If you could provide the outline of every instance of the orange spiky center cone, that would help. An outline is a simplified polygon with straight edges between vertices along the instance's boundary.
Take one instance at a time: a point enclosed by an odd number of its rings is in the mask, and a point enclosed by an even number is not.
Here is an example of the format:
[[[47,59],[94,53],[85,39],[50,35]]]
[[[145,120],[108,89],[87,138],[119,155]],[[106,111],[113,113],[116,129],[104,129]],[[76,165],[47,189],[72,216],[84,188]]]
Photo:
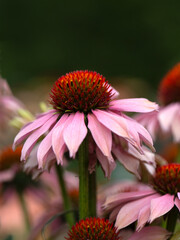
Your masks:
[[[170,163],[172,164],[165,165],[157,168],[155,176],[153,180],[153,185],[155,189],[159,192],[164,194],[168,193],[172,195],[176,195],[179,191],[180,193],[180,164],[176,163]]]
[[[51,90],[50,99],[50,103],[52,104],[53,108],[57,110],[62,113],[71,112],[75,112],[79,111],[82,112],[87,113],[95,109],[104,109],[108,108],[110,102],[113,95],[111,87],[103,76],[98,73],[85,70],[87,71],[77,71],[71,72],[59,78],[55,83]]]
[[[159,99],[161,104],[166,105],[176,102],[180,102],[180,63],[179,63],[173,67],[165,76],[162,80],[159,87]]]
[[[120,240],[120,237],[118,237],[118,233],[116,228],[114,227],[112,223],[105,219],[95,218],[88,218],[84,220],[81,220],[77,223],[70,229],[68,233],[68,237],[65,237],[65,239],[70,240],[95,240]]]
[[[17,147],[15,151],[13,151],[11,146],[9,147],[8,147],[4,149],[0,152],[0,170],[6,170],[13,166],[15,164],[19,164],[20,160],[21,153],[22,147]]]

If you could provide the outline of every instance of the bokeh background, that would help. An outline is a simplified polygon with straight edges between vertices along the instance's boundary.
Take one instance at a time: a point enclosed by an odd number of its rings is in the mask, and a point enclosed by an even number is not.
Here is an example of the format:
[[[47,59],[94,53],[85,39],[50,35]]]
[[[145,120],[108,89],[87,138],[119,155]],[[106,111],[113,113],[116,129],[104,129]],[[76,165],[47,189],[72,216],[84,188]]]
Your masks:
[[[49,1],[45,0],[32,1],[15,0],[17,1],[5,0],[1,0],[1,39],[0,43],[1,53],[0,67],[2,76],[7,79],[13,89],[27,86],[27,84],[38,85],[37,79],[39,79],[39,85],[50,79],[54,82],[58,76],[77,69],[85,69],[94,70],[105,75],[108,79],[131,78],[141,79],[155,89],[159,81],[169,68],[171,68],[180,58],[180,1],[174,0],[173,2],[161,0],[156,1],[132,0],[113,0],[109,1],[105,0],[76,0],[78,1],[53,0]]]
[[[180,1],[153,0],[149,1],[139,0],[113,0],[109,1],[105,0],[79,0],[75,1],[71,0],[25,0],[0,0],[0,75],[7,80],[15,96],[23,102],[32,113],[36,113],[40,111],[39,102],[47,100],[50,87],[58,77],[68,72],[76,70],[85,69],[96,71],[104,75],[120,93],[120,97],[146,97],[152,100],[156,100],[158,86],[159,82],[169,69],[180,60]],[[14,137],[17,131],[10,128],[5,134],[0,132],[0,148],[12,143]],[[133,177],[120,167],[113,172],[112,180],[130,178]],[[99,180],[105,181],[103,174],[99,171]],[[75,162],[70,167],[75,168],[77,164]]]

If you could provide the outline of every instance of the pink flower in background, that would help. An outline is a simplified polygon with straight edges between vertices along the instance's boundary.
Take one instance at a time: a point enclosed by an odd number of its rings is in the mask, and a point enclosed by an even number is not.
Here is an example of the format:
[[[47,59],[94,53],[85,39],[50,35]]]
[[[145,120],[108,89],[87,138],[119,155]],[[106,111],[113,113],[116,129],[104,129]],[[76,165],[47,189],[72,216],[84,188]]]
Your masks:
[[[37,156],[39,168],[42,168],[50,155],[54,154],[57,159],[57,163],[63,164],[64,153],[68,151],[71,158],[75,158],[77,152],[81,144],[89,131],[90,135],[96,146],[96,156],[105,172],[108,177],[114,168],[115,164],[112,154],[113,150],[114,138],[118,136],[122,142],[128,143],[136,149],[142,154],[144,154],[142,142],[153,148],[153,143],[151,137],[145,128],[132,119],[124,115],[123,112],[150,112],[158,109],[158,105],[143,98],[137,99],[131,99],[113,100],[118,94],[108,83],[103,76],[95,72],[85,71],[75,71],[59,78],[51,90],[50,99],[53,109],[45,113],[41,114],[32,122],[23,127],[14,140],[14,147],[21,143],[26,139],[22,151],[21,160],[26,160],[40,137],[44,136],[37,150]]]
[[[175,142],[180,142],[180,63],[179,63],[173,67],[165,76],[162,80],[159,87],[159,100],[162,106],[160,107],[159,112],[153,112],[145,114],[140,114],[135,117],[135,119],[139,122],[144,126],[145,126],[154,139],[155,139],[159,131],[166,134],[171,134],[173,137]]]
[[[129,238],[122,237],[122,240],[165,240],[169,239],[169,238],[171,234],[172,233],[169,233],[166,229],[156,226],[147,226],[149,227],[144,227],[141,231],[133,233]],[[121,234],[120,232],[120,236],[121,238]]]
[[[15,115],[17,114],[19,109],[23,107],[23,104],[13,96],[9,87],[6,81],[0,77],[0,128],[2,128],[6,126],[8,121],[9,120]]]
[[[155,220],[155,219],[164,215],[167,213],[175,206],[176,206],[180,212],[180,164],[168,164],[160,167],[156,169],[156,172],[152,182],[152,187],[143,185],[141,184],[133,185],[125,190],[116,194],[107,197],[104,206],[106,210],[110,215],[110,221],[115,221],[115,225],[119,230],[127,226],[136,221],[137,221],[137,225],[136,230],[142,229],[146,223],[150,223]]]

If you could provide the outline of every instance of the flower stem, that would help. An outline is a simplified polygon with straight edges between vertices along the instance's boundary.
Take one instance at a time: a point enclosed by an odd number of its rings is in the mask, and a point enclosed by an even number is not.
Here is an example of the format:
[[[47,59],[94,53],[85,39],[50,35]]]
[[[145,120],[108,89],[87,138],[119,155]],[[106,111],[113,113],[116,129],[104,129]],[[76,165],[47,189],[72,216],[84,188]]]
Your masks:
[[[26,229],[29,233],[31,226],[30,228],[31,224],[30,226],[30,221],[27,207],[24,197],[23,192],[17,191],[21,206],[23,211],[25,224],[26,228]]]
[[[56,171],[60,187],[63,199],[64,208],[66,211],[70,210],[72,206],[71,207],[71,202],[67,192],[66,186],[63,175],[63,168],[59,165],[56,164]],[[68,224],[69,222],[69,224],[71,228],[75,223],[75,221],[74,214],[69,214],[65,215],[65,217]]]
[[[96,192],[96,172],[94,171],[93,173],[89,174],[89,194],[90,198],[89,205],[89,213],[91,217],[96,217],[96,199],[97,201],[96,197],[97,199]]]
[[[166,229],[170,232],[173,233],[176,225],[176,223],[178,216],[179,212],[177,208],[177,207],[174,206],[168,214],[167,219]]]
[[[79,148],[78,152],[79,164],[79,216],[80,220],[90,216],[89,208],[90,204],[89,200],[91,196],[89,194],[89,181],[88,162],[88,137],[86,137]]]

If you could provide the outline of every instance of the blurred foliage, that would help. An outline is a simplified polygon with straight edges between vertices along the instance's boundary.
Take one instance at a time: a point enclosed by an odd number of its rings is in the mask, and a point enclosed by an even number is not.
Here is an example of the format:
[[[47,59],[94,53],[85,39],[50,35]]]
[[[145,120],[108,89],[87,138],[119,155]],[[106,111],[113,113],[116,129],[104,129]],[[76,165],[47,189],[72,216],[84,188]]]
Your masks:
[[[179,13],[180,5],[180,1],[174,0],[173,2],[161,0],[157,1],[129,0],[125,1],[119,0],[95,0],[87,1],[79,0],[75,1],[55,0],[50,1],[44,0],[32,1],[14,0],[0,0],[1,16],[1,37],[0,41],[1,55],[1,74],[10,81],[11,86],[18,86],[29,81],[38,76],[58,76],[77,69],[85,69],[94,70],[103,74],[107,77],[119,76],[143,78],[155,87],[159,81],[169,68],[180,59],[180,49],[179,45],[180,39],[180,17]]]

